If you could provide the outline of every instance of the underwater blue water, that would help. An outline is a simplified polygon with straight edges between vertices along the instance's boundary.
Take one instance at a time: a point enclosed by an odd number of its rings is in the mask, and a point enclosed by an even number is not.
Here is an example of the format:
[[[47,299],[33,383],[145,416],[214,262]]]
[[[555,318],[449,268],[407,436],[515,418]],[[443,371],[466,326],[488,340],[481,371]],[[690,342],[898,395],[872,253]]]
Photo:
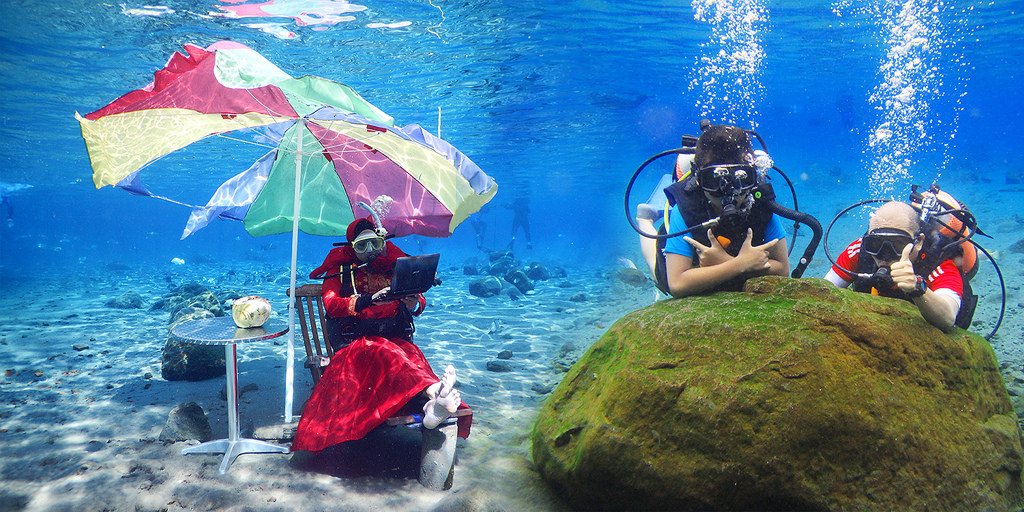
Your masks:
[[[236,223],[222,221],[184,241],[178,240],[189,210],[111,188],[96,191],[74,112],[88,113],[142,84],[185,42],[205,46],[220,39],[234,39],[255,49],[290,73],[319,75],[347,83],[402,124],[416,122],[434,130],[438,106],[443,110],[442,133],[500,184],[498,196],[477,215],[487,224],[486,247],[503,248],[509,241],[512,198],[527,197],[531,206],[533,251],[516,246],[523,257],[554,261],[611,264],[621,256],[637,259],[636,237],[625,221],[621,193],[630,174],[648,155],[677,146],[680,134],[695,133],[701,116],[758,128],[776,162],[794,180],[801,207],[826,223],[839,208],[860,198],[882,195],[903,197],[910,183],[927,184],[939,176],[945,188],[972,204],[1002,202],[1012,206],[1019,191],[1022,110],[1019,34],[1024,30],[1024,1],[916,2],[924,31],[904,49],[934,71],[914,82],[921,133],[904,126],[899,166],[906,173],[887,185],[871,179],[884,155],[870,143],[894,110],[871,96],[892,80],[890,64],[904,65],[885,36],[909,29],[891,25],[903,2],[747,1],[725,2],[597,1],[536,2],[462,1],[363,1],[353,20],[317,30],[276,19],[298,37],[285,39],[244,26],[249,21],[208,15],[223,3],[214,0],[165,2],[155,15],[138,14],[145,2],[110,3],[79,0],[57,3],[9,0],[0,4],[0,117],[0,177],[13,210],[13,225],[0,224],[0,278],[54,272],[118,261],[164,271],[175,256],[186,260],[251,258],[275,267],[287,266],[289,235],[253,239]],[[201,204],[222,181],[246,168],[255,153],[216,139],[165,158],[146,175],[154,192]],[[465,223],[451,238],[401,241],[408,251],[439,250],[453,264],[475,254],[472,229]],[[300,236],[300,275],[321,257],[334,239]],[[721,70],[715,57],[753,44],[757,52],[739,60],[753,71]],[[643,200],[657,179],[655,171],[643,175],[631,202]],[[733,25],[714,20],[715,12],[734,16],[740,8],[757,14]],[[368,28],[368,23],[412,22],[402,29]],[[810,275],[825,271],[824,255],[819,251]],[[776,183],[784,202],[790,203],[788,192]]]

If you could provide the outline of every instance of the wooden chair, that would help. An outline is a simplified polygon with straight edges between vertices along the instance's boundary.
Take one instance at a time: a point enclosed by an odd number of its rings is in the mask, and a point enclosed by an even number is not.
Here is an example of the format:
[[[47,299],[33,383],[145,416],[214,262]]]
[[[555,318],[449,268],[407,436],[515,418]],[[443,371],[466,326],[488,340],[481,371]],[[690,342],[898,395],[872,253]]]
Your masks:
[[[306,356],[304,366],[310,370],[314,385],[318,383],[334,352],[329,340],[326,327],[327,319],[322,299],[322,284],[306,284],[295,288],[295,307],[302,335]],[[474,412],[470,408],[460,409],[450,418],[435,429],[422,429],[423,439],[419,480],[422,485],[435,490],[449,489],[452,484],[457,427],[456,422],[458,417],[470,415]],[[385,425],[393,427],[402,425],[412,427],[419,425],[422,421],[422,414],[400,414],[387,419]]]
[[[327,319],[322,299],[322,284],[306,284],[295,288],[295,307],[301,329],[306,355],[305,367],[311,371],[314,386],[318,383],[322,375],[323,370],[335,353],[327,337],[326,323]],[[291,293],[289,288],[285,293]]]

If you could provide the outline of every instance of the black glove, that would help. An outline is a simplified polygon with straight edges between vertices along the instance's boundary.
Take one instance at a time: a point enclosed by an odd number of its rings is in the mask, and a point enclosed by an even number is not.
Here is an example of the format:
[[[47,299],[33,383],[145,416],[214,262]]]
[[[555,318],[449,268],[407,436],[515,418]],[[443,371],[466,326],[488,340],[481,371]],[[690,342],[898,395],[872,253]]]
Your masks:
[[[355,304],[355,311],[359,312],[371,305],[373,300],[372,296],[368,294],[361,294],[357,296]]]

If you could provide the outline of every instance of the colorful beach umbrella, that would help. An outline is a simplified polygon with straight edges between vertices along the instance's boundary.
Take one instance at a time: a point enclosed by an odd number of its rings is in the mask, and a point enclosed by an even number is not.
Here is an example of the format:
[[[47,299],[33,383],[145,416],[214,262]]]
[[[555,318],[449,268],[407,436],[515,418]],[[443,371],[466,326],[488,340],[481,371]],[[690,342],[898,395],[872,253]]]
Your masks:
[[[96,188],[114,184],[134,193],[168,199],[149,192],[138,173],[155,160],[201,139],[240,130],[259,132],[258,142],[268,147],[268,154],[222,185],[207,205],[195,208],[183,233],[183,239],[217,217],[243,221],[247,231],[254,236],[291,231],[296,164],[301,168],[299,230],[310,234],[340,236],[353,218],[367,215],[358,205],[386,195],[394,200],[383,224],[394,235],[446,236],[493,197],[497,189],[493,180],[459,150],[416,125],[396,126],[393,119],[344,84],[312,76],[293,78],[256,52],[238,43],[223,41],[204,49],[186,44],[187,54],[175,53],[149,86],[128,93],[101,109],[78,118],[90,158]]]
[[[125,94],[99,110],[83,116],[76,113],[85,140],[97,189],[111,185],[139,194],[183,204],[173,198],[152,194],[141,178],[141,172],[154,161],[201,139],[233,133],[257,134],[250,142],[264,145],[268,152],[245,170],[224,182],[205,206],[194,206],[182,235],[184,239],[216,218],[240,220],[252,236],[292,232],[291,288],[294,293],[298,230],[315,235],[343,236],[348,223],[367,214],[358,203],[385,205],[388,212],[380,218],[392,235],[446,236],[496,194],[497,185],[471,160],[448,143],[416,125],[396,126],[393,119],[344,84],[312,76],[293,78],[252,49],[236,42],[220,41],[207,48],[185,45],[185,53],[174,53],[148,86]],[[285,415],[291,421],[294,329],[289,333]],[[293,304],[289,304],[289,324],[294,326]]]

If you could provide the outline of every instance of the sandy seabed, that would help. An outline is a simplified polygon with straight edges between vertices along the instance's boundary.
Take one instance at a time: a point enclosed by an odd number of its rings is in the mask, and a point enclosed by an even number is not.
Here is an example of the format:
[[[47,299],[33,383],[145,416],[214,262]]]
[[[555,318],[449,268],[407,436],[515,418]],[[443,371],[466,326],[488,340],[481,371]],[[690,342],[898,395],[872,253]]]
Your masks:
[[[251,454],[239,456],[225,475],[218,474],[221,455],[182,455],[180,451],[196,442],[163,443],[158,439],[172,407],[194,401],[204,408],[216,438],[227,437],[227,412],[223,377],[198,382],[166,381],[160,377],[160,354],[168,334],[169,313],[148,308],[173,285],[196,281],[216,291],[231,290],[268,297],[280,317],[287,318],[286,281],[261,269],[208,264],[173,267],[164,274],[100,271],[68,281],[60,278],[4,279],[0,308],[7,313],[0,320],[0,496],[0,510],[428,510],[453,493],[477,488],[507,510],[556,510],[564,508],[549,492],[529,462],[529,431],[541,403],[563,376],[566,362],[571,363],[622,314],[654,301],[653,287],[628,287],[611,276],[615,269],[575,270],[569,278],[538,281],[536,290],[516,301],[506,297],[478,298],[467,293],[470,277],[453,267],[442,272],[443,284],[428,293],[428,309],[417,321],[416,341],[437,372],[450,362],[458,368],[460,392],[475,411],[471,438],[460,441],[453,490],[435,492],[418,485],[419,432],[403,427],[372,435],[366,442],[330,451],[312,460],[304,454]],[[239,417],[243,437],[275,437],[283,425],[286,337],[238,346]],[[305,352],[296,337],[295,412],[299,412],[313,385],[310,375],[300,364]],[[112,309],[105,302],[133,290],[145,297],[144,309]],[[489,371],[486,366],[503,350],[512,351],[508,372]]]
[[[461,394],[475,411],[472,436],[460,441],[453,489],[439,493],[418,485],[419,434],[404,428],[373,434],[364,443],[329,451],[313,461],[301,454],[253,454],[240,456],[225,475],[218,474],[221,455],[182,455],[180,451],[196,442],[164,443],[158,440],[170,410],[179,403],[196,402],[206,411],[216,439],[227,435],[223,377],[199,382],[167,382],[160,377],[160,352],[167,338],[169,313],[147,309],[176,283],[200,282],[213,290],[262,295],[272,301],[276,315],[286,316],[285,280],[254,263],[234,268],[221,264],[186,265],[163,271],[88,271],[69,281],[61,277],[4,278],[0,299],[0,411],[0,510],[430,510],[450,496],[474,492],[505,510],[562,510],[566,508],[544,484],[530,463],[529,435],[537,410],[572,362],[622,315],[654,301],[653,286],[630,287],[614,279],[615,268],[569,269],[570,277],[538,282],[537,289],[519,300],[497,297],[482,299],[468,294],[469,277],[456,267],[443,270],[444,284],[428,293],[428,310],[418,319],[416,340],[437,372],[450,362],[458,368]],[[238,346],[240,421],[243,437],[283,431],[285,338]],[[1003,218],[989,229],[1008,287],[1007,315],[993,343],[1015,403],[1024,392],[1024,326],[1019,285],[1024,255],[1011,251],[1024,218]],[[981,271],[974,287],[984,297],[974,330],[987,335],[998,311],[998,283],[990,269]],[[298,413],[313,384],[301,363],[301,340],[296,337],[295,409]],[[112,309],[104,303],[132,289],[147,299],[144,309]],[[504,349],[512,352],[509,372],[493,372],[486,367]],[[825,268],[819,261],[808,277]]]

